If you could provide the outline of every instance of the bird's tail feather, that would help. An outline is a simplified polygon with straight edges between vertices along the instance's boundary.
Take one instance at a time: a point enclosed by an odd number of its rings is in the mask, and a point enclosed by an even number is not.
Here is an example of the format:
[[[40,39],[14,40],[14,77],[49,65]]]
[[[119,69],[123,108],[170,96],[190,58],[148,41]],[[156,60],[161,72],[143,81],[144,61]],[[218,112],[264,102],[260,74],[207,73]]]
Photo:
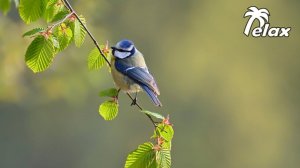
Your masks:
[[[148,95],[156,106],[162,106],[162,104],[155,93],[147,86],[145,85],[141,85],[141,86],[143,89]]]

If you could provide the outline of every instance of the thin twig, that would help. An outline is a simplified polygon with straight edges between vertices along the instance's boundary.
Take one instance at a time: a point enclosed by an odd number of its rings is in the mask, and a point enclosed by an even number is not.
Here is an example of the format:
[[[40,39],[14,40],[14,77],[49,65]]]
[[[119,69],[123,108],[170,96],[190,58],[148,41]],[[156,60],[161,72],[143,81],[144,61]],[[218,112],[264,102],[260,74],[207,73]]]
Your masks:
[[[145,113],[146,116],[150,119],[154,126],[155,128],[157,126],[156,123],[150,115]],[[135,105],[142,111],[143,111],[143,109],[136,101]],[[131,100],[134,101],[134,98],[128,93],[126,93]]]
[[[74,14],[73,13],[72,11],[71,13],[70,13],[66,16],[65,17],[65,18],[58,22],[49,27],[48,30],[50,31],[55,27],[61,24],[67,19]]]
[[[76,18],[80,23],[88,34],[92,40],[99,51],[101,55],[105,60],[110,67],[111,67],[111,64],[105,56],[98,43],[94,37],[88,29],[86,25],[83,23],[78,15],[74,10],[68,1],[69,0],[63,0],[65,5]]]
[[[88,34],[89,36],[92,40],[94,44],[97,48],[99,51],[101,55],[105,60],[110,67],[111,67],[111,63],[108,60],[99,46],[98,42],[96,40],[87,27],[80,19],[80,18],[73,8],[72,7],[68,1],[69,0],[63,0],[64,6],[73,14],[83,27]],[[145,114],[150,120],[156,129],[157,126],[156,123],[150,115],[145,113]],[[134,104],[142,111],[144,109],[137,103]],[[132,96],[128,93],[127,92],[128,97],[133,101],[134,100]]]

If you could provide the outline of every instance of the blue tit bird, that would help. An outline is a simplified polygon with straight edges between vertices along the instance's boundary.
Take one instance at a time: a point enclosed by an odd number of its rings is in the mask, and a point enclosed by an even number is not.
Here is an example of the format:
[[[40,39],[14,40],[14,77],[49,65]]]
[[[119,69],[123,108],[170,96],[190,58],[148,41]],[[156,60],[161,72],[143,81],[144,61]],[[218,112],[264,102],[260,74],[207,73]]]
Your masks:
[[[153,77],[149,72],[147,67],[142,53],[135,47],[133,42],[129,40],[120,40],[112,49],[112,53],[113,57],[111,63],[111,71],[113,79],[116,85],[123,91],[130,93],[134,93],[136,94],[134,99],[132,105],[136,104],[137,92],[144,90],[148,95],[156,106],[163,106],[157,96],[161,94],[156,83]]]

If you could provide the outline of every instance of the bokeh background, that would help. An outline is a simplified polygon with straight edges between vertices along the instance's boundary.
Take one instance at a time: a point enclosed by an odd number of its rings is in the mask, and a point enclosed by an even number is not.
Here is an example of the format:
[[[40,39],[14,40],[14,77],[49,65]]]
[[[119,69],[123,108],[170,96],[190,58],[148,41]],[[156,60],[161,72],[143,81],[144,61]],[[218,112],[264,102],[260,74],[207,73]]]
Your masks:
[[[160,98],[164,105],[161,109],[154,107],[145,94],[141,94],[139,100],[143,106],[149,110],[169,114],[175,130],[175,135],[172,151],[172,168],[197,168],[201,167],[220,168],[297,168],[300,164],[300,102],[300,59],[299,55],[300,33],[300,1],[295,0],[235,1],[181,0],[148,1],[134,0],[121,1],[115,0],[73,0],[71,2],[76,10],[85,16],[89,27],[99,42],[104,44],[107,39],[112,45],[122,38],[128,38],[134,41],[139,50],[143,52],[147,62],[159,85],[162,94]],[[33,27],[42,25],[47,26],[43,21],[30,25],[25,25],[18,16],[14,6],[7,16],[0,15],[0,167],[19,168],[50,168],[54,167],[91,168],[101,167],[110,168],[123,167],[127,154],[140,144],[149,140],[153,130],[152,126],[148,119],[135,108],[130,106],[130,102],[124,94],[120,98],[120,111],[118,117],[110,122],[105,121],[98,115],[98,105],[106,99],[97,97],[99,91],[113,86],[112,78],[105,68],[99,71],[87,71],[87,55],[94,46],[88,37],[80,50],[73,45],[56,57],[51,68],[42,73],[34,74],[24,65],[24,53],[32,39],[22,39],[22,34]],[[242,17],[250,5],[269,9],[271,26],[293,27],[288,38],[260,38],[246,37],[243,32],[247,19]]]

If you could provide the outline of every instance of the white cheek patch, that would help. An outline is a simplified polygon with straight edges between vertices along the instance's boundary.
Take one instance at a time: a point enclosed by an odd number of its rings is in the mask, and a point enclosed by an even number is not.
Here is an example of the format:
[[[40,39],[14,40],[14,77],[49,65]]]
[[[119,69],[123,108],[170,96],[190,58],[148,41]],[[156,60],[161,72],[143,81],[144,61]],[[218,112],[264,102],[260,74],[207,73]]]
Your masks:
[[[128,56],[132,53],[128,52],[121,52],[116,50],[115,52],[114,50],[114,55],[117,57],[122,59],[123,58],[129,57]]]

